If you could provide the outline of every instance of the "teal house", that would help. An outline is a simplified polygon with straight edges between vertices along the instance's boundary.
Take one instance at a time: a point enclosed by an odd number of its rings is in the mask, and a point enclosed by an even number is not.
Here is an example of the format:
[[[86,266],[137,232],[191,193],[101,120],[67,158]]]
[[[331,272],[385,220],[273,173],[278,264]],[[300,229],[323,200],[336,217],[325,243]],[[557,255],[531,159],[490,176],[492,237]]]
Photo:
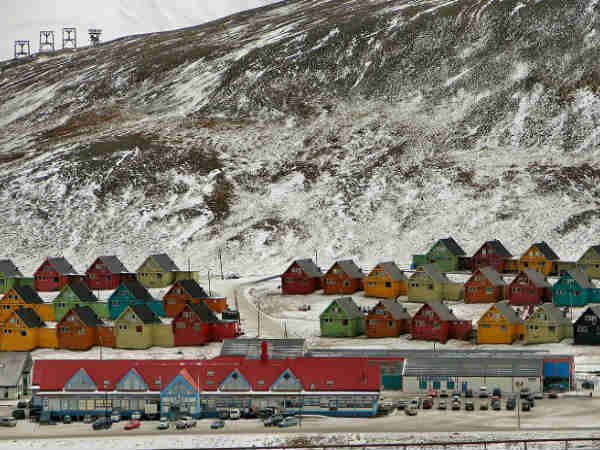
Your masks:
[[[414,268],[420,267],[429,264],[434,264],[442,272],[449,272],[461,270],[463,265],[461,262],[466,257],[466,253],[464,251],[452,237],[438,240],[425,255],[413,255],[413,264]]]
[[[27,285],[33,287],[34,283],[33,278],[25,278],[15,264],[10,259],[5,259],[0,261],[0,294],[6,293],[10,288]]]
[[[584,306],[589,303],[600,302],[600,290],[592,283],[588,274],[582,268],[573,268],[562,272],[560,278],[552,287],[552,295],[553,303],[557,306],[572,306],[577,307]]]
[[[107,303],[99,302],[97,297],[90,291],[86,284],[80,281],[77,281],[70,284],[66,284],[61,290],[57,297],[53,299],[54,319],[59,322],[68,311],[77,306],[82,307],[88,306],[101,318],[106,319],[109,317]]]
[[[114,321],[126,309],[129,304],[143,304],[149,307],[154,313],[160,317],[164,317],[165,313],[162,301],[154,299],[148,290],[136,279],[121,282],[118,287],[111,295],[108,300],[108,307],[110,319]]]
[[[321,336],[326,337],[354,337],[365,333],[365,317],[351,297],[344,297],[333,300],[325,310],[320,314],[320,322]]]

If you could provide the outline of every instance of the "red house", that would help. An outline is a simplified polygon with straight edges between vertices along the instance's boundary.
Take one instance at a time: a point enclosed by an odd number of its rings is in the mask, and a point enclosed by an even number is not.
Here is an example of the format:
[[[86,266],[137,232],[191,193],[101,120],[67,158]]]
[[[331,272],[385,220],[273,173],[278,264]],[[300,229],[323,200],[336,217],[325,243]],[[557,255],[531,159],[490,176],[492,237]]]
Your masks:
[[[323,275],[321,271],[311,259],[301,259],[293,262],[281,276],[282,293],[285,295],[298,294],[309,294],[321,288],[321,278]]]
[[[464,303],[494,303],[500,300],[504,299],[505,294],[506,284],[498,272],[488,265],[477,269],[465,284],[464,287],[465,296]]]
[[[37,292],[46,292],[59,291],[67,284],[73,281],[85,281],[85,276],[77,273],[76,271],[66,259],[62,257],[48,257],[40,267],[34,272],[34,287]]]
[[[86,283],[90,290],[113,290],[117,288],[122,281],[135,279],[135,273],[130,273],[117,256],[101,256],[95,260],[86,272]]]
[[[173,320],[172,325],[175,346],[185,346],[202,345],[209,342],[218,341],[228,338],[234,338],[238,336],[239,326],[238,321],[220,321],[213,311],[204,303],[187,303],[179,313]]]
[[[468,320],[459,320],[446,305],[438,301],[432,301],[424,304],[411,320],[411,334],[413,339],[430,340],[434,340],[443,343],[450,339],[459,339],[463,340],[467,339],[472,330],[472,322]]]
[[[217,297],[209,296],[203,288],[192,278],[187,280],[180,280],[175,282],[163,297],[163,304],[166,317],[176,317],[183,309],[186,303],[205,303],[214,313],[223,313],[227,308],[227,299],[224,297]]]
[[[492,240],[484,243],[471,258],[472,264],[472,270],[473,272],[482,267],[491,267],[500,274],[504,272],[505,260],[512,258],[512,256],[499,240]]]
[[[351,294],[363,289],[363,279],[365,276],[359,267],[351,260],[344,260],[335,262],[322,279],[323,289],[324,294]]]
[[[544,302],[548,302],[552,301],[552,288],[542,273],[534,269],[524,268],[523,271],[519,272],[512,282],[508,285],[508,299],[512,305],[516,306],[531,305],[536,305]]]

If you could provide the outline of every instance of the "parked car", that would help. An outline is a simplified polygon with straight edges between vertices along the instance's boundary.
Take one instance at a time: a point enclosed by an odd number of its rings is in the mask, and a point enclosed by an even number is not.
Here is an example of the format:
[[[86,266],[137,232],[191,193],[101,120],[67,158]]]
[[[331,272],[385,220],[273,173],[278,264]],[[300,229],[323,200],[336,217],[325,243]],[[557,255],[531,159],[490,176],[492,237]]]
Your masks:
[[[178,420],[177,422],[176,420],[175,427],[178,431],[179,430],[188,428],[186,422],[183,420]]]
[[[217,429],[224,428],[225,424],[224,420],[218,419],[214,421],[213,421],[210,426],[211,429]]]
[[[197,423],[195,419],[190,416],[185,416],[180,419],[185,422],[187,428],[189,428],[196,427]]]
[[[584,380],[582,384],[582,389],[594,389],[594,382],[590,380]]]
[[[498,411],[501,410],[501,403],[500,399],[494,399],[493,401],[492,399],[491,406],[492,410]]]
[[[225,276],[225,279],[229,280],[234,279],[240,279],[240,275],[236,273],[230,273]]]
[[[433,398],[437,397],[438,394],[436,390],[434,389],[433,389],[429,391],[428,395]]]
[[[527,400],[530,404],[530,406],[531,408],[535,407],[535,395],[531,393],[527,398]]]
[[[428,397],[423,400],[422,407],[424,409],[431,409],[433,406],[433,399],[432,397]]]
[[[529,388],[521,388],[520,391],[520,397],[521,399],[525,399],[529,396],[530,392]]]
[[[88,414],[86,414],[83,419],[83,422],[87,424],[89,424],[94,422],[94,417]]]
[[[22,401],[18,401],[16,407],[19,409],[27,409],[30,407],[30,403],[27,401],[20,400]]]
[[[298,307],[299,311],[307,312],[305,311],[310,311],[311,309],[310,305],[306,304],[302,304],[299,308]]]
[[[133,420],[141,420],[142,416],[142,413],[138,411],[134,411],[133,413],[132,411],[131,418]]]
[[[157,429],[161,430],[165,430],[170,428],[170,424],[167,417],[161,417],[161,418],[157,427]]]
[[[531,407],[531,406],[529,402],[530,401],[524,400],[521,405],[521,410],[524,411],[530,411]]]
[[[438,409],[442,410],[446,410],[447,408],[447,404],[446,400],[440,400],[438,407]]]
[[[13,417],[0,417],[0,426],[7,427],[15,427],[17,424],[17,420]]]
[[[471,389],[467,389],[465,392],[465,397],[468,398],[473,398],[473,390]]]
[[[440,397],[447,398],[448,396],[448,391],[444,389],[443,388],[440,392]]]
[[[136,429],[140,427],[141,423],[139,420],[130,420],[124,427],[125,430],[131,430]]]
[[[222,409],[224,410],[220,410],[218,413],[219,418],[223,420],[227,420],[230,418],[229,415],[229,410],[227,409]]]
[[[408,401],[406,400],[400,400],[396,403],[396,407],[400,410],[402,410],[406,408],[408,404]]]
[[[486,386],[480,386],[479,395],[480,398],[486,398],[488,397],[488,393],[487,388]]]
[[[235,408],[231,408],[229,411],[229,418],[233,420],[236,420],[241,418],[241,413],[239,409]]]
[[[295,416],[291,416],[285,418],[279,422],[277,426],[280,427],[288,427],[298,425],[298,420]]]
[[[258,411],[258,417],[263,419],[271,416],[276,414],[276,412],[274,408],[268,407],[269,408],[265,408]]]
[[[502,394],[501,389],[498,387],[496,387],[493,389],[492,396],[496,397],[501,398]]]
[[[13,418],[17,420],[21,420],[25,419],[25,411],[21,409],[14,409],[11,414]]]
[[[266,418],[263,423],[265,427],[278,425],[279,422],[284,419],[282,415],[278,414],[274,415]]]
[[[480,410],[488,410],[489,408],[489,404],[487,399],[484,399],[480,401]]]
[[[250,408],[246,408],[241,411],[241,417],[245,419],[253,419],[258,417],[257,413],[254,409]]]
[[[471,400],[467,400],[465,403],[465,410],[468,411],[474,411],[474,402]]]
[[[405,408],[405,414],[409,416],[415,416],[418,414],[418,410],[415,406],[411,405],[409,405],[409,406]]]
[[[462,394],[459,390],[454,390],[452,394],[453,397],[457,397],[460,398]]]
[[[461,408],[461,402],[458,400],[453,400],[452,405],[452,410],[460,410]]]
[[[113,411],[110,417],[110,418],[113,423],[117,423],[121,421],[121,416],[120,412],[115,412]]]
[[[73,421],[71,416],[69,415],[64,415],[63,418],[63,424],[71,424],[72,422]]]
[[[514,410],[516,407],[516,399],[513,397],[511,397],[507,399],[506,404],[506,409],[509,410]]]
[[[410,405],[413,406],[418,409],[420,408],[422,403],[422,399],[420,397],[416,397],[410,401]]]
[[[92,427],[94,430],[109,429],[111,428],[112,424],[113,423],[111,419],[106,417],[103,417],[98,419],[93,423]]]
[[[544,394],[541,392],[537,392],[534,394],[534,398],[537,399],[544,399]]]
[[[549,396],[548,396],[550,399],[554,399],[558,398],[558,394],[555,390],[551,390],[553,391],[550,391]]]

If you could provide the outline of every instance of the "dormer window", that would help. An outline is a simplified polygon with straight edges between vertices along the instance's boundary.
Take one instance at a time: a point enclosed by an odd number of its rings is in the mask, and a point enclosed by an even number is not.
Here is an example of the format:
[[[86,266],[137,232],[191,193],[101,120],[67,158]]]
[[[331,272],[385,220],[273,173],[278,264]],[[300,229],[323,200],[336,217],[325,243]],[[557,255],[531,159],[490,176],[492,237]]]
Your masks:
[[[105,388],[110,386],[110,381],[108,380],[104,380],[104,386]]]
[[[264,385],[264,380],[258,380],[258,385]]]
[[[334,385],[334,380],[327,380],[326,384],[329,385]]]
[[[289,373],[285,373],[283,377],[285,380],[289,380],[291,377]]]
[[[161,377],[159,377],[155,380],[154,384],[158,386],[160,386],[162,384],[161,379]]]
[[[207,376],[214,376],[214,371],[209,370],[208,372],[207,370]]]
[[[236,380],[238,378],[238,374],[234,372],[232,375],[232,379]]]

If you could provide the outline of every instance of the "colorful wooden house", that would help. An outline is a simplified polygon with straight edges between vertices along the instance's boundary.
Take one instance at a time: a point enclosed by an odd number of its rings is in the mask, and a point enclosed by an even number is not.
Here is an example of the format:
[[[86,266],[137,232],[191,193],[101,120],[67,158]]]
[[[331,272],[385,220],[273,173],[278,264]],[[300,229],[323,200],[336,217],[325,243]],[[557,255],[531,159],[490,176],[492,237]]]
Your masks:
[[[163,324],[160,319],[146,304],[138,304],[132,303],[127,306],[115,320],[114,326],[114,330],[117,348],[136,349],[146,349],[154,346],[155,327]]]
[[[117,288],[122,281],[132,280],[136,277],[135,273],[130,273],[117,256],[112,255],[110,256],[101,256],[96,259],[86,271],[86,282],[90,290],[113,290]]]
[[[595,279],[600,279],[600,245],[594,245],[589,248],[580,258],[577,262],[578,266],[584,269],[590,278]]]
[[[479,248],[471,258],[472,270],[475,271],[480,268],[485,267],[490,267],[500,274],[504,273],[506,260],[512,258],[512,254],[506,249],[500,241],[496,239],[496,240],[487,241]]]
[[[527,268],[536,270],[547,276],[555,270],[555,267],[560,258],[549,246],[545,241],[535,243],[520,257],[518,265],[519,272]]]
[[[131,304],[146,305],[157,315],[163,317],[165,313],[162,301],[155,300],[147,289],[137,280],[129,280],[121,283],[117,289],[112,293],[108,300],[109,317],[113,320],[120,316],[123,311]]]
[[[477,329],[477,344],[511,344],[517,340],[522,340],[524,337],[524,331],[523,322],[512,308],[507,300],[503,300],[498,302],[491,306],[483,316],[479,319]]]
[[[552,301],[552,288],[542,273],[536,270],[530,268],[526,268],[519,272],[508,287],[508,299],[513,306],[519,306],[536,305],[544,302],[548,302]]]
[[[23,286],[13,286],[4,294],[0,300],[0,323],[8,319],[14,310],[21,308],[31,308],[45,321],[54,321],[54,312],[51,304],[44,303],[38,293],[29,285]]]
[[[39,292],[48,292],[59,291],[67,284],[76,281],[84,280],[85,276],[78,273],[64,257],[48,257],[34,273],[34,287]]]
[[[450,272],[464,269],[465,264],[466,254],[464,251],[452,237],[438,240],[425,255],[413,255],[413,266],[417,268],[427,264],[434,264],[441,272]]]
[[[598,290],[584,270],[580,268],[577,268],[562,272],[558,281],[552,287],[552,301],[557,306],[562,306],[579,307],[584,306],[589,303],[600,302],[600,290]]]
[[[32,308],[18,308],[12,312],[8,319],[0,326],[2,332],[0,335],[0,351],[29,351],[38,348],[57,348],[56,331],[54,328],[48,328],[45,323],[36,313]]]
[[[537,306],[524,322],[525,334],[525,340],[528,344],[547,343],[554,343],[559,342],[566,338],[573,338],[573,325],[571,321],[562,310],[558,308],[552,303],[544,303]]]
[[[464,298],[464,286],[459,283],[454,283],[445,276],[436,265],[430,264],[426,264],[416,271],[409,277],[407,293],[408,300],[420,302],[424,301],[448,299],[451,300],[458,300]]]
[[[447,306],[441,301],[426,302],[413,317],[411,321],[411,334],[413,339],[424,340],[434,340],[444,343],[450,339],[458,339],[463,340],[467,339],[472,331],[472,323],[468,320],[459,320]]]
[[[398,297],[407,295],[407,289],[408,279],[404,274],[397,266],[394,262],[381,262],[363,279],[364,292],[366,297],[372,297],[394,299]]]
[[[494,303],[505,298],[506,284],[498,272],[492,266],[485,266],[477,269],[464,285],[464,299],[465,303]]]
[[[362,283],[364,275],[360,268],[351,260],[344,260],[335,262],[323,277],[322,282],[324,294],[351,294],[363,289]]]
[[[410,332],[410,328],[411,316],[403,306],[394,300],[389,299],[385,299],[379,301],[368,313],[366,319],[366,328],[365,332],[366,336],[371,338],[392,337],[396,337],[402,334]]]
[[[163,288],[169,286],[178,280],[191,279],[198,280],[198,273],[195,271],[181,271],[172,259],[166,254],[163,253],[149,256],[138,269],[136,273],[137,280],[144,286],[148,288]]]
[[[321,288],[321,279],[323,275],[319,267],[310,259],[295,260],[281,276],[282,293],[285,295],[302,294],[309,294]]]
[[[178,280],[173,285],[163,297],[163,305],[166,317],[176,317],[182,310],[186,303],[204,303],[213,311],[217,313],[223,313],[227,308],[227,298],[211,296],[198,284],[196,280]]]
[[[365,319],[364,315],[360,310],[351,297],[344,297],[333,300],[327,308],[320,314],[320,322],[321,336],[328,337],[352,337],[364,334],[365,330]]]
[[[93,309],[88,306],[75,306],[68,311],[57,324],[57,336],[59,348],[77,350],[86,350],[100,343],[98,328],[104,325],[103,322]]]
[[[221,341],[227,338],[236,338],[239,334],[239,323],[236,321],[227,321],[219,320],[213,311],[204,303],[198,303],[192,304],[188,303],[172,322],[172,326],[174,337],[174,345],[179,346],[202,345],[209,342],[216,341]]]
[[[574,329],[573,334],[574,340],[574,344],[579,345],[600,345],[600,305],[590,305],[579,317],[573,324]]]
[[[33,287],[34,282],[32,278],[28,278],[24,277],[16,265],[10,259],[0,260],[0,294],[6,293],[8,289],[14,286],[22,286],[27,285]]]
[[[78,281],[66,285],[62,288],[58,296],[53,300],[54,310],[54,316],[56,321],[60,321],[67,312],[78,306],[90,306],[98,316],[106,320],[109,316],[108,307],[107,303],[98,301],[98,299],[83,281]]]

